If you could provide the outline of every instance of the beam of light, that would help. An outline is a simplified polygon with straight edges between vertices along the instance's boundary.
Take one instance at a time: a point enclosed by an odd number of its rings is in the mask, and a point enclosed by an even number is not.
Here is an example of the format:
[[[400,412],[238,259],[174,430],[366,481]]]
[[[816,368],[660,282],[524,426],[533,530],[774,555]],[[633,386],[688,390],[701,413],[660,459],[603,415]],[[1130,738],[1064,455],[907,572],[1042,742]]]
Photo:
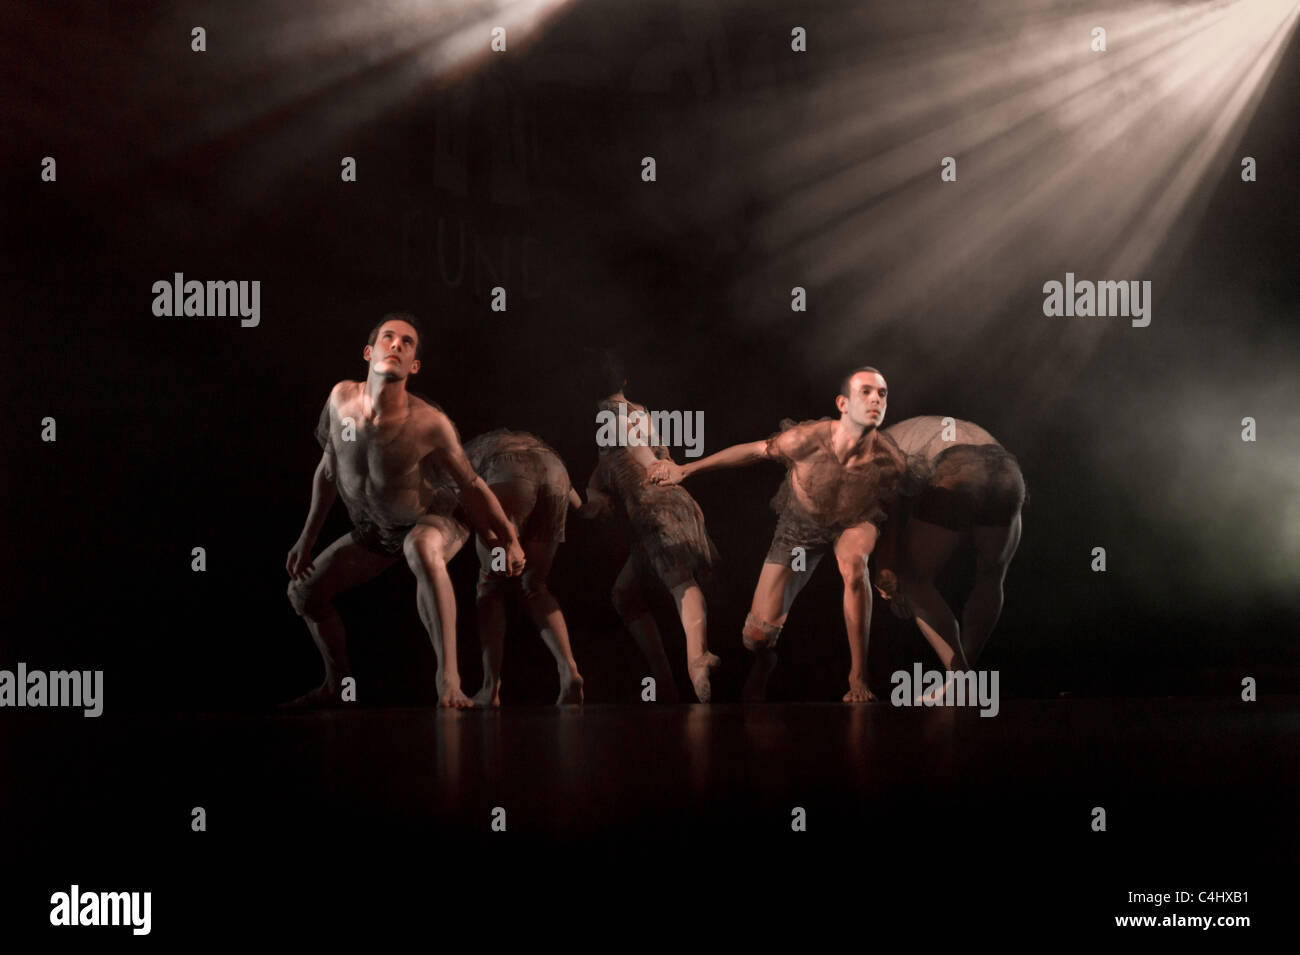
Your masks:
[[[133,186],[144,209],[194,203],[205,218],[229,216],[225,223],[238,223],[239,212],[266,200],[282,182],[350,144],[358,130],[381,123],[421,95],[464,79],[494,56],[511,58],[534,43],[571,0],[327,0],[306,5],[281,1],[210,6],[198,11],[187,5],[130,15],[102,10],[77,22],[64,12],[34,8],[29,29],[35,49],[14,51],[26,68],[27,93],[16,104],[15,124],[36,139],[50,139],[45,118],[75,110],[76,121],[57,131],[61,141],[98,158],[101,179],[113,183],[136,176],[142,163],[202,170],[216,155],[233,154],[234,164],[221,179],[205,181],[200,195],[177,190],[170,175],[140,177]],[[90,83],[71,98],[53,80],[63,74],[49,65],[63,45],[79,56]],[[207,53],[191,51],[191,29],[200,24],[206,31]],[[506,28],[507,53],[494,53],[490,47],[493,27]]]
[[[964,28],[946,29],[867,62],[850,62],[733,113],[724,134],[746,158],[719,193],[749,192],[764,199],[755,234],[756,262],[737,284],[741,300],[773,273],[807,286],[823,318],[805,342],[808,355],[864,347],[905,326],[925,328],[935,349],[926,359],[951,358],[1015,325],[1016,337],[1029,336],[1043,360],[1035,386],[1059,387],[1087,360],[1100,335],[1118,330],[1116,320],[1094,322],[1087,331],[1068,330],[1041,315],[1042,284],[1072,270],[1080,279],[1149,279],[1177,221],[1195,209],[1218,178],[1240,171],[1234,150],[1296,25],[1297,0],[1207,0],[1184,4],[1150,2],[1079,13],[1073,4],[1020,4],[1021,19],[1009,18],[1006,5],[974,5]],[[958,182],[940,183],[940,159],[957,158]],[[1092,27],[1107,29],[1107,53],[1089,49]]]
[[[254,133],[259,141],[243,162],[249,178],[268,186],[329,144],[338,143],[363,126],[382,120],[417,95],[461,80],[494,55],[490,48],[491,31],[498,26],[506,29],[508,53],[517,53],[536,40],[546,25],[571,0],[402,0],[398,2],[338,2],[324,15],[316,4],[307,12],[292,5],[280,11],[269,5],[259,8],[260,38],[241,51],[224,108],[204,112],[202,122],[187,133],[195,144]]]

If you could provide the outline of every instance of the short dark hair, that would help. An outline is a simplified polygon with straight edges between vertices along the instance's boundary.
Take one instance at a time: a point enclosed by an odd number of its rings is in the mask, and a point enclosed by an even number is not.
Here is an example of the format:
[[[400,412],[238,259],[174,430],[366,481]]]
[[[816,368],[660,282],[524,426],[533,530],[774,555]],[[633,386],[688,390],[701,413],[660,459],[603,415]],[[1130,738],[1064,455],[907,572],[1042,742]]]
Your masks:
[[[866,372],[878,374],[883,378],[883,374],[877,368],[870,366],[860,366],[850,371],[842,378],[839,390],[839,394],[847,397],[851,397],[849,392],[851,380],[856,374]]]
[[[584,350],[586,386],[604,396],[618,392],[627,382],[626,368],[617,354],[611,349],[604,347],[590,347]]]
[[[417,318],[409,313],[397,312],[384,315],[370,331],[367,342],[367,346],[374,346],[380,329],[389,321],[402,321],[412,326],[416,331],[416,347],[415,356],[418,361],[422,356],[424,332]]]

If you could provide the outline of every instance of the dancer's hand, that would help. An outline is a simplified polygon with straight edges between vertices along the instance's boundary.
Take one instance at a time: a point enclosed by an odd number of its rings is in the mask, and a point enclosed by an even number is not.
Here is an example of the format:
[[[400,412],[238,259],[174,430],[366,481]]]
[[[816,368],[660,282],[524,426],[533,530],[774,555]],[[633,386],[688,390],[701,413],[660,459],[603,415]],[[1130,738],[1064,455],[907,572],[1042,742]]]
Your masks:
[[[506,554],[509,577],[515,577],[521,575],[526,565],[526,555],[518,539],[512,539],[506,548]]]
[[[649,477],[652,482],[663,485],[675,485],[680,484],[684,476],[682,467],[674,462],[666,459],[655,462],[649,469]]]
[[[314,545],[315,541],[303,535],[299,538],[289,552],[286,561],[286,569],[289,575],[293,579],[304,577],[314,572],[314,564],[311,559],[311,551]]]
[[[876,589],[882,598],[888,601],[893,599],[899,594],[899,583],[897,575],[890,569],[882,569],[877,572],[876,579]]]

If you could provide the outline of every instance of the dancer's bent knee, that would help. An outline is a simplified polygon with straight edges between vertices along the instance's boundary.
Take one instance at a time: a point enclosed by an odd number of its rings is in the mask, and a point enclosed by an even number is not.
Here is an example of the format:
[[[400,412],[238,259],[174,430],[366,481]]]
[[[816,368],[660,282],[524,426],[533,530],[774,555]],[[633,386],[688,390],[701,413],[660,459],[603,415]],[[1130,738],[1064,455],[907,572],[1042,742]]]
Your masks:
[[[742,642],[746,649],[754,651],[774,649],[782,629],[780,625],[774,624],[757,617],[752,612],[747,615],[742,634]]]

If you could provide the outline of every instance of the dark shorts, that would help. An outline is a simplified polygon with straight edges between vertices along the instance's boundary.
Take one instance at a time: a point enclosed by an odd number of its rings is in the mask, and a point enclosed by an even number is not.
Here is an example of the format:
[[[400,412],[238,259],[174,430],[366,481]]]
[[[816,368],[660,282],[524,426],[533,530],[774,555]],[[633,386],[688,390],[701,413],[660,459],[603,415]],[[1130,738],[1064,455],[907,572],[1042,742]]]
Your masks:
[[[796,508],[788,507],[781,511],[765,562],[788,567],[792,567],[796,547],[801,548],[808,567],[812,566],[815,560],[833,547],[843,533],[850,528],[868,522],[879,529],[885,520],[883,511],[870,515],[862,521],[850,524],[837,523],[829,525],[819,524]]]
[[[946,450],[936,458],[930,481],[915,503],[912,513],[914,518],[955,531],[963,531],[973,526],[1008,526],[1022,508],[1026,494],[1025,484],[1016,458],[999,445],[959,445]]]
[[[402,556],[405,538],[418,522],[402,523],[380,523],[358,514],[353,514],[352,540],[373,553],[390,558]],[[450,517],[463,525],[468,525],[468,519],[461,508],[458,495],[450,489],[438,488],[425,513]]]

